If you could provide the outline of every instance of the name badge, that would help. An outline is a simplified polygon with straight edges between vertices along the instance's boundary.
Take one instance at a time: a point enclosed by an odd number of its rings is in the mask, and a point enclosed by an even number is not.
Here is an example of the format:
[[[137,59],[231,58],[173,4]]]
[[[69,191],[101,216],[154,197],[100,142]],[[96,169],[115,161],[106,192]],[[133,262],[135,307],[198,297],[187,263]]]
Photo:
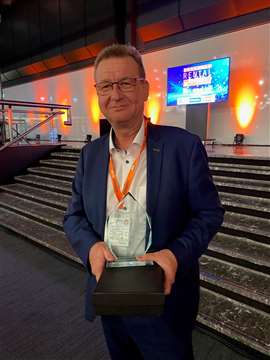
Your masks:
[[[111,217],[109,221],[108,228],[108,237],[112,246],[124,247],[128,247],[129,243],[130,233],[130,228],[131,222],[129,210],[123,209],[120,210],[112,216]]]

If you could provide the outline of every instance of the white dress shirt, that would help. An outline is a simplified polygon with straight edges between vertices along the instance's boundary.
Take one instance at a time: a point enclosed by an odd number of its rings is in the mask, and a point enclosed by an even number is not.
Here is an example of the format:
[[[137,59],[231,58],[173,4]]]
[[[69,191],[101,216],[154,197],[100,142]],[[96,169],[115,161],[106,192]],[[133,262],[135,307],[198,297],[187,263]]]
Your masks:
[[[121,150],[116,148],[113,141],[112,130],[110,131],[109,150],[112,157],[116,175],[121,190],[122,190],[132,164],[139,154],[144,138],[144,120],[132,143],[127,150]],[[144,209],[146,212],[146,176],[147,170],[146,163],[147,159],[146,150],[146,146],[141,154],[139,162],[129,190],[129,191]],[[106,208],[107,216],[117,208],[118,200],[115,194],[110,174],[108,172],[107,189],[107,203]],[[143,254],[145,247],[145,241],[141,238],[140,240],[136,240],[137,243],[133,243],[129,244],[129,249],[133,249],[138,254]],[[132,241],[131,237],[130,241]]]

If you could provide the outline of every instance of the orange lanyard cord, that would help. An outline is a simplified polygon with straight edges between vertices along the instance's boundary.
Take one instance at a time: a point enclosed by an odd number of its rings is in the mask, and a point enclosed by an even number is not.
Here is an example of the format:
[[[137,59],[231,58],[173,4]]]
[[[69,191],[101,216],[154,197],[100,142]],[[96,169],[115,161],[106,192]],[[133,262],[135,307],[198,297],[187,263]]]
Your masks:
[[[119,202],[124,198],[129,191],[132,182],[135,175],[140,158],[140,157],[146,146],[147,136],[147,121],[145,121],[144,134],[144,139],[139,153],[137,157],[134,161],[130,169],[124,184],[122,192],[121,190],[117,179],[115,170],[112,157],[110,154],[109,168],[109,171],[111,178],[114,191],[115,195],[117,198]]]

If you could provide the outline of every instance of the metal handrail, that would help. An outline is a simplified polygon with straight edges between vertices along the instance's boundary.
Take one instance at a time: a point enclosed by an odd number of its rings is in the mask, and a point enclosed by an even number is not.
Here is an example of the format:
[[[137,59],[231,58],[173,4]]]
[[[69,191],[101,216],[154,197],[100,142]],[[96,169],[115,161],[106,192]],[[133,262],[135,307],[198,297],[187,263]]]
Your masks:
[[[53,104],[49,103],[37,102],[30,102],[15,100],[4,100],[0,100],[0,105],[2,108],[0,111],[3,115],[7,112],[8,114],[8,123],[10,135],[10,141],[1,147],[0,150],[1,151],[19,141],[27,136],[31,132],[49,121],[54,117],[58,115],[62,115],[66,113],[67,120],[62,123],[65,125],[72,125],[71,114],[71,105]],[[41,115],[47,116],[46,118],[23,133],[14,139],[12,139],[12,130],[14,130],[12,127],[13,117],[13,113],[29,113],[29,112]],[[25,107],[47,109],[47,111],[40,111],[34,110],[30,111],[21,109],[13,109],[13,107]],[[6,123],[5,118],[3,123]]]
[[[35,129],[41,126],[46,123],[50,120],[55,116],[64,114],[64,112],[62,112],[56,111],[58,112],[53,112],[48,118],[37,124],[32,127],[19,136],[7,143],[1,147],[0,146],[0,151],[2,151],[6,148],[9,147],[15,143],[19,141],[26,136]]]
[[[28,107],[41,108],[46,108],[51,110],[52,111],[56,109],[65,110],[67,110],[67,121],[64,122],[64,125],[70,125],[72,124],[71,113],[71,105],[53,104],[49,103],[37,102],[33,102],[14,100],[0,100],[0,107],[2,104],[2,109],[4,110],[3,106],[7,105],[11,110],[12,106]]]
[[[40,115],[50,115],[51,113],[52,112],[47,112],[32,110],[25,110],[13,109],[13,113],[17,113],[28,114],[28,113]],[[0,109],[0,113],[4,113],[9,111],[9,109]]]
[[[37,107],[41,108],[58,109],[64,109],[66,110],[71,109],[71,105],[52,104],[48,103],[38,102],[30,102],[14,100],[0,100],[0,105],[18,106],[27,107]]]
[[[19,136],[21,135],[17,130],[16,128],[12,127],[12,130],[16,132],[15,133]],[[27,138],[25,139],[24,137],[24,141],[26,141],[29,145],[30,143],[30,142]],[[7,125],[8,125],[8,122],[6,121],[3,122]],[[17,139],[16,137],[15,139]]]

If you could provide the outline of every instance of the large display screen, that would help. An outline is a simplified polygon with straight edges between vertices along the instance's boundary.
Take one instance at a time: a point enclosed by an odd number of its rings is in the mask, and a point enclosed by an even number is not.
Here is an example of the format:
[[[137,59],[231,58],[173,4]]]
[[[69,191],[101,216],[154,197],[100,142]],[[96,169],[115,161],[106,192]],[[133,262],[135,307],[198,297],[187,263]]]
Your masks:
[[[210,103],[226,101],[228,97],[229,89],[230,57],[226,57],[224,58],[216,59],[207,61],[169,68],[167,71],[167,106],[174,106],[188,104],[195,104]]]

